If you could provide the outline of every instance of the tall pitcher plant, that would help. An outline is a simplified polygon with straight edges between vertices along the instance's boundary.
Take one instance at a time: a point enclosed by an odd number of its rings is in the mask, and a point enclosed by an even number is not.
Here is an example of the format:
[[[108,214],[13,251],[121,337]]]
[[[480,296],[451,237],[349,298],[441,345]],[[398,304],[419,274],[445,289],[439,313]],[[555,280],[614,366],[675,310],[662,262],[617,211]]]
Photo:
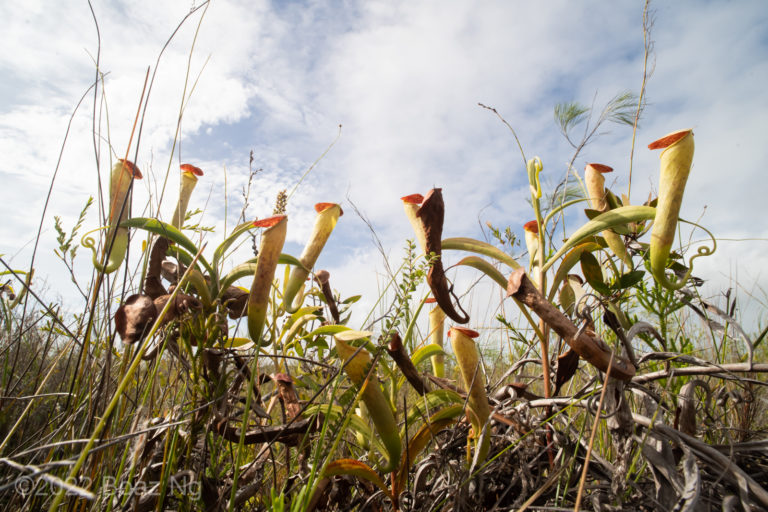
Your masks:
[[[660,285],[669,289],[680,289],[687,283],[692,271],[691,261],[699,256],[712,254],[716,248],[716,241],[712,236],[713,248],[700,247],[697,254],[689,260],[688,271],[680,280],[672,281],[667,277],[666,268],[669,255],[675,238],[684,191],[691,169],[694,152],[694,142],[692,129],[687,129],[671,133],[655,141],[648,146],[650,150],[663,149],[660,158],[659,192],[656,215],[651,236],[649,264],[653,276]]]
[[[182,170],[179,194],[179,198],[173,215],[171,224],[181,231],[186,215],[187,209],[190,199],[198,180],[198,176],[203,176],[203,171],[199,168],[191,164],[186,163],[180,166],[181,172]]]
[[[590,163],[586,165],[584,179],[587,191],[592,208],[600,212],[605,212],[609,210],[609,205],[606,197],[608,192],[605,187],[605,179],[604,175],[614,171],[611,167],[606,165],[595,163]],[[616,233],[610,230],[605,230],[601,233],[607,245],[618,258],[627,265],[631,267],[631,260],[624,244],[620,236]]]
[[[286,284],[283,300],[287,311],[293,313],[297,311],[301,305],[303,297],[299,293],[313,267],[337,223],[339,217],[343,215],[343,211],[339,205],[334,203],[317,203],[314,208],[318,214],[310,237],[299,259],[302,265],[294,267]]]
[[[249,335],[256,345],[260,344],[266,319],[269,300],[269,294],[273,284],[275,272],[285,239],[287,230],[287,217],[283,215],[279,215],[254,222],[253,225],[266,228],[263,232],[253,282],[248,300],[247,313]]]
[[[474,444],[475,453],[474,457],[480,465],[485,461],[490,447],[490,437],[485,431],[491,412],[485,388],[485,377],[480,364],[480,356],[474,339],[480,334],[470,329],[454,326],[449,331],[452,346],[465,387],[468,393],[466,415],[472,427],[472,432],[468,444],[467,452],[468,460],[471,460],[469,443]]]
[[[96,269],[106,274],[112,273],[120,267],[125,257],[128,245],[128,229],[120,224],[130,217],[132,194],[132,187],[135,179],[142,179],[142,174],[135,164],[127,160],[119,159],[112,169],[110,175],[108,221],[107,232],[102,258],[98,255],[94,239],[85,234],[80,242],[82,246],[91,249],[93,263]]]

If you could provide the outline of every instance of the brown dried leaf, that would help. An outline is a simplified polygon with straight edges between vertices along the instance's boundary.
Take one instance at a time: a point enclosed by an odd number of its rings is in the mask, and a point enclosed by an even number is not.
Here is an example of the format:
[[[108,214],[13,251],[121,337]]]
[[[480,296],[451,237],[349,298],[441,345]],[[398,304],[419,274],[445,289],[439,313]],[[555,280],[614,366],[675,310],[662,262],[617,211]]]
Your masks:
[[[158,237],[154,242],[152,248],[147,272],[144,283],[144,293],[154,300],[159,297],[168,293],[161,281],[162,264],[169,246],[169,240],[164,237]]]
[[[146,334],[157,316],[157,310],[151,298],[145,295],[136,294],[127,298],[125,302],[120,306],[115,314],[114,318],[116,329],[124,343],[134,343],[141,340]]]
[[[573,376],[578,368],[579,356],[571,347],[568,351],[558,357],[555,382],[555,387],[554,396],[557,396],[561,387],[569,381]]]
[[[441,259],[442,237],[442,231],[444,219],[444,204],[440,188],[436,188],[429,191],[416,215],[421,220],[426,240],[426,255],[433,253],[436,257],[433,261],[427,276],[427,281],[438,304],[448,317],[457,322],[463,324],[469,322],[469,317],[458,302],[456,303],[461,312],[460,314],[454,306],[451,296],[455,297],[446,277]]]
[[[247,314],[247,308],[249,292],[233,285],[227,288],[222,295],[222,301],[226,306],[228,310],[228,314],[231,319],[237,319],[243,317]]]

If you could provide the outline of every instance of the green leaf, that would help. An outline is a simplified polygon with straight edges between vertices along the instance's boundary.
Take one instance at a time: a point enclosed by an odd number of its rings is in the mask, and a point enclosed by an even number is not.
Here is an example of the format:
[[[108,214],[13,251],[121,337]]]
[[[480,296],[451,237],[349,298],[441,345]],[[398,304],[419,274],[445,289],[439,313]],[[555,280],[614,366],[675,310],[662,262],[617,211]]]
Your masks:
[[[349,420],[348,427],[354,431],[360,433],[365,439],[370,439],[379,453],[384,454],[388,453],[380,437],[374,435],[368,423],[359,416],[350,410],[346,417]],[[345,418],[344,414],[344,408],[337,405],[315,405],[307,407],[305,412],[305,416],[310,417],[314,414],[319,413],[325,415],[330,419],[335,421],[339,421]],[[354,390],[350,396],[354,397]]]
[[[590,209],[584,209],[584,213],[588,218],[590,220],[594,219],[603,213],[602,211],[595,209]]]
[[[313,348],[327,350],[330,348],[328,344],[323,337],[318,336],[311,341],[306,344],[307,351],[308,349]],[[302,346],[299,344],[297,344],[297,347]]]
[[[618,290],[629,288],[633,286],[642,280],[646,272],[642,270],[636,270],[627,273],[620,276],[618,281],[611,287]]]
[[[598,244],[591,242],[586,243],[580,244],[567,253],[557,271],[551,286],[550,301],[554,296],[554,294],[561,282],[566,280],[568,273],[580,260],[582,252],[593,252],[598,250],[601,248]]]
[[[637,95],[629,91],[625,91],[614,96],[608,103],[604,109],[604,114],[607,120],[619,124],[623,124],[629,126],[633,126],[638,106],[638,99]]]
[[[191,254],[179,245],[173,245],[166,250],[166,255],[175,258],[186,267],[189,267],[194,259],[194,255]],[[200,265],[207,264],[201,257],[197,260],[199,264],[194,265],[197,270],[202,272]],[[206,272],[211,272],[211,268],[207,266],[205,268]]]
[[[293,325],[296,321],[300,319],[306,315],[312,315],[318,318],[320,310],[322,312],[322,308],[318,306],[306,306],[301,308],[291,315],[285,327],[289,327]]]
[[[258,258],[252,258],[246,262],[236,266],[221,280],[220,289],[220,293],[223,293],[228,287],[233,285],[233,283],[242,278],[254,276],[257,264]],[[299,260],[292,256],[284,253],[278,257],[278,264],[283,264],[299,266],[303,266]]]
[[[327,326],[322,326],[312,331],[304,337],[305,339],[318,336],[327,335],[334,335],[345,331],[352,330],[348,327],[343,325],[325,325]]]
[[[295,318],[294,319],[295,313],[291,318],[290,324],[285,325],[282,331],[284,338],[282,341],[285,347],[288,347],[306,323],[319,319],[319,317],[316,313],[316,311],[312,311],[311,313],[307,313]],[[301,308],[305,310],[315,310],[319,308]]]
[[[564,282],[560,290],[559,297],[560,306],[563,311],[569,316],[573,313],[573,309],[575,305],[575,293],[572,287],[568,282]]]
[[[618,234],[623,235],[628,235],[633,233],[634,231],[625,226],[620,225],[616,225],[611,228],[611,230]],[[586,215],[590,220],[594,219],[603,213],[599,210],[591,209],[585,209],[584,211]],[[618,208],[621,206],[617,206],[613,208]]]
[[[456,264],[459,265],[468,266],[479,270],[484,273],[500,285],[505,291],[507,286],[507,280],[500,271],[489,262],[477,256],[467,256]]]
[[[238,280],[245,277],[253,277],[257,267],[256,259],[255,258],[245,263],[236,266],[220,281],[220,294],[235,283]]]
[[[345,300],[341,301],[341,304],[352,304],[360,300],[362,296],[360,295],[357,295],[346,298]]]
[[[619,208],[623,206],[621,202],[609,189],[605,189],[606,196],[606,200],[608,204],[611,209],[615,209]]]
[[[142,229],[165,237],[188,251],[192,254],[196,254],[199,250],[192,241],[188,238],[179,230],[170,224],[151,218],[145,218],[137,217],[126,220],[121,223],[122,227]]]
[[[306,269],[299,259],[289,254],[281,253],[278,259],[278,264],[286,264],[296,266],[301,268]]]
[[[414,352],[411,357],[412,362],[414,366],[418,366],[422,362],[426,360],[432,356],[442,354],[446,354],[443,348],[438,345],[433,343],[421,347]]]
[[[455,405],[459,407],[457,415],[463,411],[464,399],[455,391],[443,389],[436,389],[417,399],[416,403],[409,409],[406,420],[409,426],[414,425],[429,417],[432,410],[440,408],[453,406]],[[404,425],[400,432],[404,435]]]
[[[612,228],[617,225],[625,225],[632,222],[654,219],[657,209],[646,206],[625,206],[604,213],[580,227],[566,242],[545,264],[542,270],[546,271],[560,258],[572,248],[577,245],[586,238],[597,234],[602,231]]]
[[[322,475],[326,477],[340,475],[350,475],[367,480],[381,489],[387,497],[391,497],[391,493],[379,476],[374,470],[362,462],[352,459],[337,459],[327,465]]]
[[[405,485],[406,479],[410,468],[416,458],[426,447],[436,433],[454,423],[456,419],[463,411],[463,405],[455,405],[441,410],[436,413],[427,420],[419,429],[414,436],[410,439],[402,461],[397,472],[398,487],[402,489]]]
[[[514,269],[520,268],[520,265],[508,254],[490,244],[475,239],[460,237],[455,238],[450,238],[442,240],[442,250],[461,250],[469,252],[473,252],[493,258],[506,264]]]
[[[603,277],[602,268],[596,257],[591,252],[583,252],[581,255],[580,260],[582,271],[586,280],[594,290],[603,295],[608,295],[610,292],[608,286],[603,281]]]
[[[217,266],[219,262],[224,255],[225,251],[235,242],[238,237],[247,232],[254,227],[252,221],[249,221],[234,228],[233,232],[215,249],[213,259],[213,265]]]
[[[167,238],[193,255],[197,254],[199,250],[192,241],[188,238],[179,230],[170,224],[151,218],[136,217],[124,221],[120,224],[122,227],[131,228],[142,229]],[[198,260],[206,269],[212,278],[216,275],[212,268],[205,258],[201,254]]]
[[[373,333],[370,331],[358,331],[347,328],[337,332],[334,336],[337,339],[344,342],[369,339]],[[346,327],[344,326],[323,326],[326,327]],[[322,327],[317,330],[324,328]]]
[[[232,338],[228,338],[222,341],[218,344],[223,348],[235,348],[243,350],[250,347],[253,343],[251,339],[247,338],[237,337]]]

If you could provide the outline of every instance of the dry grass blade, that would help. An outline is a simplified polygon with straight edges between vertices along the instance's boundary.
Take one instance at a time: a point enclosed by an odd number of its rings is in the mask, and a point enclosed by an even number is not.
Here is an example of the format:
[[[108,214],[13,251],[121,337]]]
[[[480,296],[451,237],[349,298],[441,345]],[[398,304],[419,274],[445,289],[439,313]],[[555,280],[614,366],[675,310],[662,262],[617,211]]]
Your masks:
[[[713,466],[712,470],[733,484],[742,494],[741,498],[745,508],[749,511],[746,494],[756,498],[759,505],[763,507],[768,507],[768,492],[740,467],[733,463],[733,461],[716,449],[699,440],[663,424],[641,415],[633,414],[633,419],[636,423],[649,429],[680,445],[684,444],[699,458]]]

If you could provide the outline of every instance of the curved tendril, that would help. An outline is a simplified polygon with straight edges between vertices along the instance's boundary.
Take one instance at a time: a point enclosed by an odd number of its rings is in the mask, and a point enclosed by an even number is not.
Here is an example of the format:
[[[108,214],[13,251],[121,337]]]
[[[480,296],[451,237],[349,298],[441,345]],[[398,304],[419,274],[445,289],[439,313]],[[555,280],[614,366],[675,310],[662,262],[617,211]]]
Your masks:
[[[113,268],[114,262],[107,261],[103,266],[99,260],[96,242],[95,238],[89,235],[105,229],[110,229],[111,226],[101,226],[85,233],[81,238],[81,246],[87,249],[90,249],[92,253],[92,262],[97,271],[105,273],[109,273],[115,270],[117,268]],[[118,233],[115,237],[115,241],[113,245],[117,244]],[[119,265],[122,261],[122,259],[116,263]],[[114,246],[112,252],[115,253]]]
[[[678,290],[685,286],[692,274],[693,270],[693,260],[702,256],[710,256],[716,251],[717,247],[716,237],[706,228],[695,222],[679,219],[679,221],[699,228],[706,232],[712,241],[712,247],[702,246],[697,249],[696,254],[691,257],[688,261],[688,269],[684,276],[680,280],[672,281],[668,278],[666,273],[663,273],[661,277],[660,284],[664,287],[670,290]]]
[[[589,200],[586,198],[581,198],[577,199],[571,200],[564,203],[555,207],[544,217],[543,221],[543,225],[546,226],[553,217],[561,211],[574,204],[587,201]]]

